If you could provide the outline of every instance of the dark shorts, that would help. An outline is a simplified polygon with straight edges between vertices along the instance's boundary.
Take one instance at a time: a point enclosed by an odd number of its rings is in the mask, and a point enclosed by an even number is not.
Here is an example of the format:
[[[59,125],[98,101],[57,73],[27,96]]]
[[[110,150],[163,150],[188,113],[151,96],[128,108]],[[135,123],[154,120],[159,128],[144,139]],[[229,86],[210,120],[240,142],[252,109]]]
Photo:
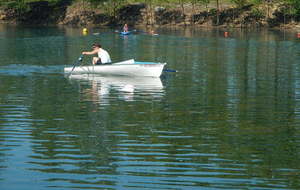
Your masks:
[[[100,57],[96,63],[96,65],[101,65],[102,63]]]

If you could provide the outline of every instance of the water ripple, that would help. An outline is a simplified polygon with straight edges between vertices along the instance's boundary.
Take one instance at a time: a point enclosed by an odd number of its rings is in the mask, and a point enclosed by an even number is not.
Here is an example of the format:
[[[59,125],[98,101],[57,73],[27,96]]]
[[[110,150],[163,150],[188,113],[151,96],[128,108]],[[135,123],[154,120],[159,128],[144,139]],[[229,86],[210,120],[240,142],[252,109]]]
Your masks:
[[[0,66],[0,75],[17,76],[29,76],[37,74],[52,74],[63,73],[63,66],[43,66],[37,65],[19,64],[10,64],[12,65]]]

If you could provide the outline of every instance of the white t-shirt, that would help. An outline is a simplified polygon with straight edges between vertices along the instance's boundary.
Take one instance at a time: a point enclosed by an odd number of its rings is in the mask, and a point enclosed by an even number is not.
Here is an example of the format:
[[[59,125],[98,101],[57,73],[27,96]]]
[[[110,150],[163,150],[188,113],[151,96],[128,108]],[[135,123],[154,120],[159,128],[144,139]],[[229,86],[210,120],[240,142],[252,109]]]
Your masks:
[[[101,63],[105,64],[106,63],[111,63],[111,59],[110,56],[107,51],[101,48],[98,52],[98,57],[101,59]]]

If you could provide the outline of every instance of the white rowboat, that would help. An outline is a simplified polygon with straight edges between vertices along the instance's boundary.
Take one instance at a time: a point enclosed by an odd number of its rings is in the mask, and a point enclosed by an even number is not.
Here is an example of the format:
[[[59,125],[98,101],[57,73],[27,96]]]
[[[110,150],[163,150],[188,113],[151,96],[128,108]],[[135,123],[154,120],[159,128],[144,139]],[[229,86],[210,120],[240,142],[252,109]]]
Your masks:
[[[64,68],[64,72],[66,73],[79,74],[90,74],[111,75],[124,76],[145,77],[160,77],[161,74],[166,63],[144,62],[137,62],[132,59],[126,61],[110,64],[97,65],[83,66],[76,66],[73,70],[73,67],[68,67]]]

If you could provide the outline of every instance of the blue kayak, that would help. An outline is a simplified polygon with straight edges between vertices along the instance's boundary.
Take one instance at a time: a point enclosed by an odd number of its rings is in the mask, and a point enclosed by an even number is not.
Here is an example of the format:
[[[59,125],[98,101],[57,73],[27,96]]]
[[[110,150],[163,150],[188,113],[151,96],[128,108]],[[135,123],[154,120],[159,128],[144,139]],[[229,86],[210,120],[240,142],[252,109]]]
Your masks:
[[[124,32],[120,32],[121,35],[130,35],[132,33],[130,31],[126,32],[122,31]]]

